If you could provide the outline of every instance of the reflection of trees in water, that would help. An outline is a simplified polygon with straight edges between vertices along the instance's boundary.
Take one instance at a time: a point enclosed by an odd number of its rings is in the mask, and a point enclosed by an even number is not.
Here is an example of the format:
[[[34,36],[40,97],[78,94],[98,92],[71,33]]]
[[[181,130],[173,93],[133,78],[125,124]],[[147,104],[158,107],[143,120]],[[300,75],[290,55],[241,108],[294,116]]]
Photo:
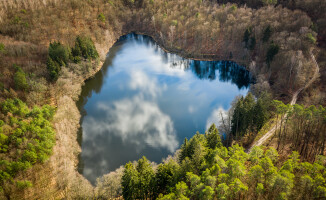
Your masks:
[[[190,69],[196,74],[198,78],[203,79],[215,80],[217,78],[222,82],[230,82],[237,85],[239,89],[246,88],[248,88],[251,82],[251,76],[250,74],[244,67],[240,66],[233,62],[229,61],[191,61],[190,64]]]
[[[251,81],[250,73],[242,67],[233,62],[227,61],[196,61],[182,58],[182,57],[166,52],[149,37],[140,35],[130,34],[120,38],[120,39],[111,49],[102,69],[91,79],[87,80],[87,84],[84,85],[77,105],[81,113],[81,123],[87,114],[85,107],[89,98],[91,98],[93,93],[100,93],[109,70],[109,68],[113,66],[112,63],[119,52],[126,42],[130,41],[138,43],[152,49],[156,55],[160,55],[163,63],[169,65],[171,68],[185,70],[190,70],[200,79],[213,80],[217,79],[222,82],[230,82],[237,85],[239,89],[248,88]],[[79,160],[78,171],[83,175],[84,161],[80,156]],[[78,140],[80,145],[82,145],[82,135],[83,131],[81,126],[78,135]]]
[[[224,82],[230,82],[237,85],[239,89],[248,88],[252,80],[250,73],[244,67],[240,66],[234,62],[228,61],[201,61],[185,59],[177,55],[165,52],[151,37],[132,33],[125,36],[121,37],[119,41],[123,41],[127,39],[133,39],[137,42],[149,46],[154,49],[154,52],[160,54],[164,63],[169,64],[171,68],[187,70],[190,69],[200,79],[205,79],[214,80],[218,77],[219,81]]]
[[[86,111],[84,109],[84,105],[86,105],[88,99],[92,96],[93,92],[100,93],[101,90],[104,84],[104,79],[109,70],[116,55],[121,49],[126,40],[133,40],[138,43],[147,45],[154,50],[154,52],[162,56],[162,61],[167,64],[169,64],[171,68],[187,70],[191,70],[199,79],[205,79],[214,80],[218,77],[219,81],[226,82],[230,82],[237,85],[239,89],[248,88],[251,82],[252,82],[250,73],[243,67],[236,64],[236,63],[229,61],[203,61],[191,60],[183,58],[177,55],[165,52],[151,37],[132,33],[127,35],[120,37],[116,44],[111,48],[107,58],[102,69],[96,74],[94,78],[87,80],[87,84],[83,86],[79,101],[77,102],[77,106],[79,107],[82,117],[86,115]]]
[[[183,59],[177,58],[174,56],[169,57],[170,67],[175,68],[187,70],[190,69],[199,79],[203,79],[214,80],[217,78],[222,82],[230,82],[237,85],[239,89],[248,88],[252,80],[251,76],[249,71],[248,71],[243,67],[233,62],[229,61],[202,61]]]

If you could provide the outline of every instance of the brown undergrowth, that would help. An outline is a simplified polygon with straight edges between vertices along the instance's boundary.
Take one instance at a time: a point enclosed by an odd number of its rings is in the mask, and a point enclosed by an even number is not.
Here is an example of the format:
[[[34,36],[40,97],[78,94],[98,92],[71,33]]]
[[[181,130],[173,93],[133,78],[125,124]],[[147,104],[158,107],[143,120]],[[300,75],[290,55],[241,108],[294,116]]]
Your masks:
[[[310,33],[314,38],[315,34],[310,28],[311,20],[307,15],[300,11],[292,11],[279,7],[265,7],[256,10],[244,7],[237,7],[231,4],[221,5],[188,1],[167,1],[163,0],[151,1],[142,1],[142,5],[134,4],[126,4],[126,1],[111,1],[95,0],[91,1],[77,0],[19,0],[17,1],[0,1],[0,41],[4,46],[4,51],[0,51],[0,81],[5,87],[1,90],[0,99],[19,97],[30,105],[50,103],[57,106],[57,112],[54,123],[56,131],[57,142],[50,160],[44,164],[35,166],[22,176],[26,176],[32,180],[34,187],[24,191],[15,191],[12,199],[55,199],[85,197],[93,197],[99,189],[95,190],[76,170],[77,162],[77,156],[81,150],[77,142],[77,131],[79,126],[80,114],[75,104],[81,90],[84,80],[94,75],[101,67],[101,62],[83,62],[78,66],[71,64],[68,68],[64,68],[60,77],[56,83],[50,83],[46,67],[47,51],[49,43],[56,40],[71,47],[77,35],[85,35],[90,37],[94,40],[102,61],[109,49],[120,36],[133,31],[151,36],[165,49],[187,57],[203,59],[217,59],[232,60],[246,65],[251,72],[256,76],[257,83],[253,88],[257,90],[272,90],[276,97],[286,96],[304,83],[311,73],[309,66],[311,64],[306,50],[315,45],[306,37]],[[13,78],[14,71],[13,64],[20,65],[27,75],[27,79],[30,86],[28,92],[15,89]],[[273,42],[280,46],[280,52],[276,55],[273,62],[266,64],[266,54],[269,47]],[[255,45],[251,48],[247,47],[243,39],[244,32],[250,28],[251,42],[255,39]],[[267,43],[262,41],[263,33],[269,24],[272,28],[273,32]],[[101,12],[105,16],[105,20],[97,20]]]

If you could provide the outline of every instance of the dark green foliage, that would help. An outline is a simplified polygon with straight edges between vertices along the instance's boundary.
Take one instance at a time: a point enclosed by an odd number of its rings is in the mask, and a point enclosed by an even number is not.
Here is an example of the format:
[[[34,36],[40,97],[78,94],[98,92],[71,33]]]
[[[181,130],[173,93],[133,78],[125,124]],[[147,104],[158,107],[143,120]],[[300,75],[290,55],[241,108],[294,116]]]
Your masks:
[[[68,65],[68,63],[72,61],[72,62],[77,63],[81,62],[82,58],[90,60],[95,59],[99,57],[98,53],[93,42],[90,38],[78,36],[76,39],[75,43],[75,47],[71,49],[63,45],[59,42],[54,42],[50,43],[49,50],[49,55],[47,61],[47,67],[50,77],[52,81],[56,81],[58,78],[60,74],[61,68]]]
[[[268,41],[270,38],[272,34],[272,30],[270,25],[268,25],[265,29],[263,33],[263,39],[262,37],[263,42],[268,42]]]
[[[170,158],[169,160],[155,168],[155,178],[153,178],[154,171],[147,160],[143,158],[139,160],[136,166],[129,162],[125,167],[122,180],[123,199],[155,199],[166,200],[189,199],[312,199],[317,198],[324,199],[326,196],[326,182],[325,157],[318,156],[315,163],[301,163],[298,152],[294,152],[282,163],[279,161],[277,151],[272,148],[267,149],[260,147],[253,148],[250,154],[245,153],[243,148],[237,145],[234,145],[228,148],[221,146],[217,147],[215,142],[210,143],[210,138],[208,134],[213,134],[217,133],[216,128],[213,124],[205,135],[197,133],[189,141],[185,140],[180,153],[184,155],[177,161]],[[198,154],[198,149],[201,149],[200,154]],[[196,162],[196,160],[201,160],[201,162]]]
[[[271,114],[270,115],[271,99],[271,95],[267,93],[262,93],[258,99],[257,100],[255,105],[253,109],[254,114],[253,118],[253,122],[255,125],[257,131],[259,131],[268,120],[269,119]]]
[[[241,136],[245,135],[247,133],[252,129],[253,109],[255,102],[253,95],[249,92],[248,94],[245,98],[241,97],[236,104],[233,115],[232,120],[231,133],[238,139],[240,135]]]
[[[55,110],[53,107],[46,105],[41,108],[39,107],[34,107],[31,111],[25,103],[18,99],[8,99],[0,104],[1,117],[0,124],[0,153],[1,157],[0,166],[0,187],[6,194],[14,182],[14,186],[23,189],[31,186],[31,183],[27,181],[13,181],[18,173],[29,168],[36,163],[41,163],[46,161],[52,152],[52,148],[55,142],[55,133],[49,120],[52,120]]]
[[[251,28],[247,28],[244,33],[243,37],[243,41],[245,44],[245,48],[248,48],[250,50],[254,50],[254,49],[256,45],[256,40],[255,35],[252,35],[252,28],[250,27]]]
[[[279,51],[279,46],[277,44],[271,43],[267,51],[266,58],[266,63],[269,65],[273,60],[275,56]]]
[[[168,162],[159,165],[156,172],[156,184],[157,190],[156,195],[162,193],[166,194],[167,193],[172,192],[172,189],[175,185],[177,183],[179,167],[178,163],[172,160],[169,160]]]
[[[125,165],[124,174],[123,172],[122,180],[121,184],[123,192],[122,192],[124,199],[129,200],[136,199],[137,195],[136,190],[138,182],[138,173],[134,166],[130,161],[129,163]]]
[[[125,169],[122,178],[122,183],[121,183],[123,190],[123,195],[124,199],[128,200],[131,199],[149,199],[147,198],[153,199],[154,195],[154,190],[155,176],[154,171],[151,166],[148,160],[144,157],[138,161],[136,167],[131,163],[129,161],[129,163],[125,165]]]
[[[251,33],[251,28],[247,28],[244,33],[243,40],[245,43],[245,47],[248,48],[248,45]]]
[[[49,72],[51,80],[54,81],[55,81],[58,79],[60,71],[62,66],[66,66],[68,64],[70,55],[70,49],[67,47],[66,47],[59,42],[52,42],[54,43],[50,43],[49,50],[49,55],[47,61],[47,68]]]
[[[314,32],[318,33],[319,29],[318,30],[318,25],[316,23],[312,23],[311,27],[310,27]]]
[[[254,49],[256,45],[256,38],[253,36],[251,37],[250,38],[249,50],[254,50]]]
[[[16,66],[16,70],[17,70],[15,74],[14,75],[14,80],[15,86],[17,90],[26,90],[28,89],[28,85],[26,77],[26,75],[22,69],[20,67]]]
[[[94,44],[91,38],[79,36],[76,39],[75,43],[75,47],[72,50],[72,55],[74,58],[74,62],[78,62],[80,59],[74,57],[82,57],[85,59],[95,59],[99,56]]]
[[[67,65],[69,61],[70,49],[67,47],[66,47],[59,42],[55,42],[57,41],[50,43],[49,50],[49,56],[53,61],[57,63],[61,66],[63,66]]]
[[[198,150],[202,145],[206,145],[206,140],[204,135],[201,134],[200,135],[198,131],[195,136],[190,139],[189,142],[186,138],[184,143],[181,147],[180,156],[180,161],[182,161],[188,157],[188,158],[192,159],[195,153],[196,149]]]
[[[207,144],[209,148],[213,149],[222,147],[222,144],[220,135],[218,130],[215,125],[216,124],[212,124],[210,128],[209,128],[207,133],[206,136]]]
[[[138,160],[137,164],[136,169],[138,173],[138,186],[139,192],[138,190],[139,198],[140,199],[147,199],[153,197],[154,189],[154,185],[155,179],[154,181],[155,176],[154,171],[151,166],[149,161],[144,157],[139,160]]]
[[[5,45],[2,43],[0,43],[0,53],[3,53],[5,50]]]
[[[261,94],[259,98],[256,101],[254,97],[251,93],[249,93],[245,98],[241,97],[237,102],[233,114],[232,119],[231,132],[233,136],[237,139],[247,134],[252,134],[252,133],[256,134],[263,126],[270,117],[270,112],[269,112],[271,104],[271,99],[270,95],[265,93]]]
[[[5,87],[3,83],[1,81],[0,83],[0,91],[4,91]]]
[[[51,80],[56,81],[58,79],[60,71],[61,71],[61,67],[58,63],[53,61],[50,56],[49,58],[48,56],[47,64],[47,68],[49,72],[51,79]]]

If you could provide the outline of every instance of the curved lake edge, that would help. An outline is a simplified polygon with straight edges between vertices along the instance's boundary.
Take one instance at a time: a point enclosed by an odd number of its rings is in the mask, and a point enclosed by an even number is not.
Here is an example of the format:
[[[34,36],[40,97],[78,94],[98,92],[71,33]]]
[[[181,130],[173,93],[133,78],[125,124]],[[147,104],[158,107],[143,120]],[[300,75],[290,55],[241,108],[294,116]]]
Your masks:
[[[198,61],[228,61],[233,62],[244,68],[251,73],[252,82],[254,85],[256,79],[255,74],[252,73],[249,67],[249,66],[252,61],[252,60],[246,62],[241,59],[234,58],[236,57],[231,58],[228,56],[224,56],[221,54],[195,54],[174,48],[173,47],[173,46],[168,47],[162,43],[164,43],[164,41],[160,39],[159,39],[155,36],[153,36],[147,33],[139,31],[130,31],[128,32],[124,32],[113,41],[111,41],[108,45],[107,44],[105,49],[101,48],[105,53],[106,51],[105,55],[102,55],[103,58],[101,58],[100,63],[97,67],[96,71],[92,74],[88,75],[84,78],[84,82],[85,82],[95,76],[95,74],[99,72],[102,68],[105,60],[110,52],[110,50],[113,46],[116,43],[124,37],[131,34],[140,35],[142,35],[149,38],[155,42],[161,49],[167,53],[174,54],[183,58],[186,59]]]
[[[223,61],[229,61],[237,63],[239,65],[245,67],[250,72],[249,67],[251,60],[247,62],[246,62],[242,59],[238,59],[235,57],[230,58],[230,56],[224,55],[222,54],[227,52],[221,52],[221,54],[196,54],[185,51],[181,49],[177,49],[172,46],[168,47],[167,45],[164,45],[164,41],[155,36],[150,35],[145,32],[135,31],[131,31],[119,37],[118,41],[120,38],[130,34],[142,35],[151,38],[157,44],[167,53],[170,53],[175,54],[183,58],[192,60],[211,61],[218,61],[216,60]]]
[[[78,155],[80,154],[81,150],[80,146],[77,139],[81,116],[80,115],[75,118],[70,118],[69,115],[65,115],[61,116],[57,113],[56,114],[57,121],[54,124],[56,131],[56,136],[57,140],[54,148],[61,149],[61,147],[70,146],[70,149],[62,148],[63,150],[60,154],[56,151],[52,151],[54,152],[50,159],[49,164],[53,170],[58,172],[63,175],[56,175],[55,179],[57,183],[62,180],[62,176],[69,177],[75,177],[72,179],[67,179],[67,188],[83,188],[79,191],[83,191],[84,194],[91,193],[96,189],[85,177],[78,172]],[[104,61],[107,55],[114,44],[118,41],[120,37],[126,35],[130,33],[134,33],[151,37],[158,45],[167,52],[171,53],[175,53],[187,59],[186,55],[179,54],[172,49],[168,50],[170,48],[165,48],[160,41],[155,39],[157,37],[151,35],[136,31],[132,31],[128,32],[117,33],[110,38],[105,41],[105,44],[101,43],[95,43],[97,50],[102,52],[100,52],[101,58],[99,63],[95,66],[95,70],[81,75],[77,75],[77,81],[74,82],[75,85],[74,90],[81,89],[75,92],[80,94],[82,86],[84,85],[87,80],[92,78],[97,73],[102,69]],[[62,100],[71,102],[69,106],[69,111],[75,111],[79,112],[76,103],[79,99],[79,98],[76,99],[71,93],[63,95],[57,96],[57,100],[55,104],[57,105],[57,110],[61,109],[63,110],[67,109],[64,104],[57,103]],[[72,125],[74,129],[67,131],[61,131],[56,127],[66,123],[65,121],[69,121]],[[69,82],[66,82],[64,86],[70,87]],[[62,166],[63,162],[66,168],[62,169]],[[73,80],[72,76],[67,78],[72,80]],[[249,72],[247,65],[244,65]],[[231,59],[231,61],[235,61],[237,63],[235,59]],[[68,110],[66,114],[69,114]]]
[[[117,43],[126,39],[128,39],[128,35],[129,36],[133,37],[141,35],[146,38],[150,40],[154,43],[165,52],[174,55],[176,55],[184,59],[186,59],[196,61],[209,61],[226,62],[230,62],[234,63],[245,70],[250,73],[251,77],[250,86],[253,82],[252,81],[252,75],[248,69],[244,66],[237,63],[233,61],[227,60],[220,60],[204,59],[196,58],[198,59],[193,59],[185,57],[182,56],[177,53],[172,52],[162,47],[163,46],[159,43],[152,37],[145,34],[138,34],[134,32],[131,32],[131,33],[123,35],[116,40],[110,48],[110,49],[106,55],[106,59],[109,56],[111,48]],[[101,61],[97,68],[98,69],[97,72],[96,72],[84,80],[85,83],[95,77],[97,73],[102,73],[101,71],[104,66],[103,63],[105,62]],[[175,154],[176,150],[166,157],[168,157]],[[77,105],[79,111],[82,116],[82,110]],[[81,125],[83,116],[82,117],[81,115],[79,125]],[[77,103],[80,99],[81,96],[79,96],[79,99],[75,101],[76,105],[78,104]],[[78,159],[79,158],[81,154],[81,150],[78,155]],[[81,147],[81,143],[79,139],[78,142]],[[77,138],[82,133],[79,132]],[[180,147],[179,145],[177,149],[181,148]],[[78,164],[77,166],[79,166],[79,162]],[[115,170],[111,171],[112,172],[115,172],[113,171]],[[81,88],[83,86],[82,84]],[[195,134],[195,133],[196,132],[192,133]],[[78,167],[77,168],[78,171]]]

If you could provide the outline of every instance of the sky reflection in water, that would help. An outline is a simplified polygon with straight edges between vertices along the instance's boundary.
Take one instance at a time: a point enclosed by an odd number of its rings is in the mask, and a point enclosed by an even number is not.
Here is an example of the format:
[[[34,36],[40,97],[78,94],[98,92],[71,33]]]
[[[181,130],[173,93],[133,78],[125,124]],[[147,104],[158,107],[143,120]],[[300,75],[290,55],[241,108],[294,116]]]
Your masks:
[[[157,46],[151,39],[147,37],[130,34],[124,37],[112,47],[102,70],[92,79],[87,81],[83,89],[78,105],[82,114],[80,140],[82,151],[80,156],[79,171],[94,184],[97,177],[112,171],[130,161],[137,160],[144,155],[151,161],[159,162],[165,157],[175,151],[186,137],[190,138],[198,131],[202,132],[213,122],[217,122],[219,111],[228,110],[235,96],[247,94],[250,81],[250,74],[241,67],[231,62],[213,62],[188,60],[172,54],[166,53]]]

